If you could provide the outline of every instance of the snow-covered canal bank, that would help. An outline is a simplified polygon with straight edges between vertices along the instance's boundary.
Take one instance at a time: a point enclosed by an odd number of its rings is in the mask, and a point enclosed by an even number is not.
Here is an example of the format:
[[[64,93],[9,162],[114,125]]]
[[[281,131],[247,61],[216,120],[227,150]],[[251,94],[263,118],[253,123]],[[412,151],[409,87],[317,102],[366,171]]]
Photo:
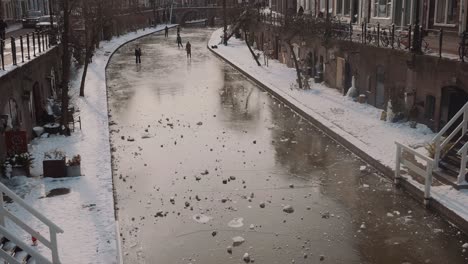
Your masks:
[[[241,263],[246,252],[257,263],[316,263],[322,259],[326,263],[466,263],[466,254],[462,252],[462,246],[468,239],[437,217],[422,208],[406,194],[394,189],[389,181],[377,175],[375,171],[253,84],[232,68],[216,58],[206,48],[206,41],[211,35],[211,30],[193,29],[182,29],[182,40],[192,42],[192,61],[187,61],[184,49],[178,49],[173,34],[166,39],[163,35],[153,35],[128,44],[120,49],[111,60],[107,73],[109,104],[112,116],[111,137],[114,153],[114,179],[125,263],[202,263],[206,264]],[[142,65],[135,65],[133,54],[136,43],[142,48]]]

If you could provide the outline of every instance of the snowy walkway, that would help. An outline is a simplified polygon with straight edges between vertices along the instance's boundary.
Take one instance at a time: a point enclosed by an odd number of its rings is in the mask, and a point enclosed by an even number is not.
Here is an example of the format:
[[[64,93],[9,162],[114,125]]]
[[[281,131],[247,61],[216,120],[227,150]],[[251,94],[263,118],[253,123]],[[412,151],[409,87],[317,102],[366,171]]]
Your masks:
[[[336,89],[330,88],[322,84],[311,84],[311,90],[300,90],[292,88],[296,78],[295,68],[289,68],[275,60],[269,60],[269,67],[264,66],[260,67],[257,66],[244,41],[231,38],[228,46],[219,45],[222,28],[213,33],[208,45],[218,45],[213,51],[248,73],[253,77],[280,95],[286,100],[295,105],[321,123],[345,139],[389,168],[393,169],[395,162],[395,141],[414,147],[420,147],[430,142],[435,135],[430,129],[418,123],[417,129],[410,128],[409,123],[388,123],[380,120],[381,110],[367,104],[360,104],[344,96]],[[432,195],[441,203],[468,221],[468,190],[458,191],[449,186],[432,187]],[[410,179],[408,180],[421,190],[424,186]]]
[[[80,153],[82,159],[82,169],[83,177],[73,178],[51,179],[16,177],[7,184],[33,206],[66,231],[58,236],[60,256],[62,263],[117,263],[116,225],[114,215],[114,206],[108,124],[107,96],[105,78],[105,68],[112,53],[123,44],[134,39],[163,29],[163,25],[158,27],[135,32],[116,38],[109,42],[102,42],[93,59],[93,63],[89,66],[86,84],[86,97],[82,98],[78,97],[79,83],[81,72],[76,72],[72,85],[71,92],[73,104],[79,109],[82,121],[82,131],[78,130],[69,137],[59,136],[53,136],[34,140],[31,144],[30,149],[35,158],[32,175],[42,175],[42,161],[43,153],[49,150],[57,148],[67,152],[68,158]],[[43,198],[49,191],[56,188],[70,188],[70,193],[65,195],[47,198]],[[28,215],[23,218],[42,234],[48,234],[48,230]],[[9,204],[9,209],[22,215],[24,212],[18,210],[15,204]],[[38,246],[39,251],[47,252],[45,247]],[[25,239],[31,239],[23,234]]]

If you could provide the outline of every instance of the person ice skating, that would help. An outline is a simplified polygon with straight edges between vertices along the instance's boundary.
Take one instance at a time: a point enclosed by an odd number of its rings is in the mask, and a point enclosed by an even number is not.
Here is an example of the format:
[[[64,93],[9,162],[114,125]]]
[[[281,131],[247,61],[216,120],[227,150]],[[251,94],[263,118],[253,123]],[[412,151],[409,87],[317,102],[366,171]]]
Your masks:
[[[177,33],[179,36],[180,32],[180,26],[177,26]]]
[[[5,40],[5,37],[7,25],[5,21],[2,19],[0,19],[0,39]]]
[[[187,56],[188,60],[190,58],[191,60],[191,45],[189,41],[186,43],[186,48]]]
[[[141,49],[138,45],[135,49],[135,54],[136,62],[137,64],[141,64],[141,56],[142,54]]]
[[[167,24],[164,30],[165,30],[165,36],[167,39],[168,35],[168,30],[169,30],[167,26]]]
[[[182,47],[183,48],[182,40],[180,34],[177,34],[177,40],[178,48]]]

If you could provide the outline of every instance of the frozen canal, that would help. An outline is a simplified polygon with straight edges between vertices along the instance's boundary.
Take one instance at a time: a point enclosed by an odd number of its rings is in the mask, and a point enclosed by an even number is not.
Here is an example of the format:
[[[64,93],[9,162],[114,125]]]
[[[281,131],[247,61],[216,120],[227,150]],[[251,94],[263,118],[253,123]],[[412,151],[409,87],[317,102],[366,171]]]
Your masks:
[[[352,154],[275,100],[232,68],[215,57],[206,48],[206,43],[212,31],[204,29],[182,29],[182,41],[191,41],[193,58],[187,62],[184,49],[177,49],[174,32],[166,40],[163,34],[157,34],[127,44],[114,55],[107,71],[109,103],[111,111],[111,137],[114,159],[114,181],[125,263],[192,264],[217,264],[242,263],[245,252],[257,263],[273,264],[298,263],[413,263],[467,263],[468,254],[463,252],[462,244],[468,241],[466,237],[438,217],[426,211],[406,194],[393,188],[392,184]],[[133,53],[136,44],[140,45],[143,53],[141,66],[135,65]]]

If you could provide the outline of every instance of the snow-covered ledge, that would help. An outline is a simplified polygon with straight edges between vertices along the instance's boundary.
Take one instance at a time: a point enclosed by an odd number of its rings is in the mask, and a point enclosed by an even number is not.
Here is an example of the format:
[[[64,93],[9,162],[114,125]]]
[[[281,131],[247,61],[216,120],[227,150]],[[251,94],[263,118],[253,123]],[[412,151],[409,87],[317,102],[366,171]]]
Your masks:
[[[67,178],[62,179],[14,177],[7,185],[24,198],[26,202],[42,213],[63,229],[64,233],[58,236],[58,243],[61,263],[120,263],[119,233],[115,219],[109,134],[106,83],[105,73],[106,67],[113,53],[120,47],[128,42],[164,29],[165,24],[154,28],[149,28],[126,34],[101,43],[88,69],[86,80],[85,97],[79,97],[79,82],[81,78],[81,70],[74,71],[70,93],[73,105],[79,109],[82,123],[82,130],[77,130],[68,138],[60,135],[36,139],[30,144],[30,150],[35,158],[32,174],[36,176],[42,174],[42,163],[44,152],[54,149],[60,149],[66,152],[69,158],[77,154],[81,155],[81,165],[83,177]],[[51,197],[44,197],[51,190],[58,188],[69,188],[71,192],[63,196]],[[49,229],[33,219],[25,218],[39,233],[47,234]],[[28,241],[32,239],[13,226],[7,226]],[[14,204],[8,204],[8,209],[25,214]],[[37,249],[45,254],[49,251],[44,246],[38,245]]]
[[[353,145],[353,150],[364,153],[372,158],[388,171],[393,170],[396,158],[396,150],[395,141],[408,146],[415,147],[418,152],[425,151],[424,147],[427,143],[431,142],[435,135],[430,129],[423,125],[418,124],[416,129],[411,128],[410,123],[391,123],[380,120],[381,110],[367,104],[359,104],[342,95],[337,89],[330,88],[323,84],[310,83],[311,90],[301,90],[293,88],[296,78],[295,68],[289,68],[275,60],[269,60],[269,66],[258,67],[244,42],[238,39],[230,38],[228,46],[219,45],[222,29],[217,29],[208,42],[208,48],[214,53],[228,61],[234,66],[247,73],[252,78],[289,103],[346,141]],[[459,218],[464,220],[463,228],[468,226],[468,190],[456,190],[450,186],[432,186],[431,191],[432,198],[436,200],[444,207],[448,209]],[[404,176],[407,182],[422,192],[424,188],[424,184],[419,183],[409,176]],[[263,54],[259,60],[263,62]],[[217,45],[216,50],[211,47]],[[262,54],[260,50],[254,52]]]

